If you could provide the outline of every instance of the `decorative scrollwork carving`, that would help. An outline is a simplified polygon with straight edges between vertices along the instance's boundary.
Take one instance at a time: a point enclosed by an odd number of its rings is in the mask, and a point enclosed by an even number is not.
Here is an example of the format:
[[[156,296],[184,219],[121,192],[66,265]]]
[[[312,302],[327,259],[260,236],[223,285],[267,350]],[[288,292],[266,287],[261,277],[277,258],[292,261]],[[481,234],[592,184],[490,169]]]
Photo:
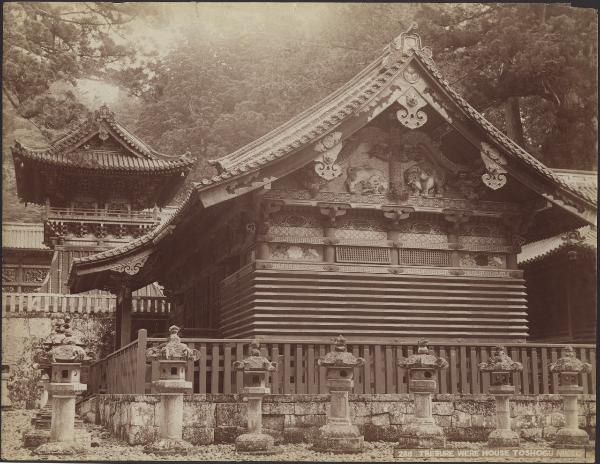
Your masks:
[[[410,87],[398,100],[398,102],[402,107],[397,113],[397,117],[400,123],[410,129],[415,129],[424,125],[427,121],[427,114],[421,109],[428,105],[427,103],[414,87]]]
[[[506,184],[507,180],[507,172],[504,167],[507,163],[506,159],[494,148],[485,142],[482,142],[480,154],[485,166],[487,172],[482,175],[483,183],[489,188],[493,190],[498,190]]]
[[[144,265],[148,259],[149,255],[147,255],[135,259],[125,263],[121,263],[111,268],[112,271],[120,273],[124,273],[129,275],[133,275],[137,274]]]
[[[331,180],[341,175],[342,171],[341,167],[336,162],[338,156],[342,148],[341,138],[342,134],[341,132],[336,132],[329,134],[317,142],[314,148],[317,152],[321,153],[315,160],[314,170],[319,176],[327,180]]]

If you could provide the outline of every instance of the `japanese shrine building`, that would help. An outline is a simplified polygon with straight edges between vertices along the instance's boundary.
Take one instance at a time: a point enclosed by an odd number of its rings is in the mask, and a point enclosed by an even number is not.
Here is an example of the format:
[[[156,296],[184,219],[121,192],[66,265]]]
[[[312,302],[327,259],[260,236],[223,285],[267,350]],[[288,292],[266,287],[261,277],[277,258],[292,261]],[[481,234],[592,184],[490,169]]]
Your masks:
[[[65,134],[43,149],[31,149],[17,142],[12,149],[18,197],[24,202],[45,206],[41,224],[3,224],[3,234],[8,234],[3,243],[3,291],[8,292],[21,292],[34,291],[51,299],[57,295],[70,293],[67,281],[72,260],[108,250],[130,242],[159,226],[173,210],[167,207],[193,167],[195,162],[190,156],[170,156],[159,153],[130,132],[106,105],[77,123]],[[141,328],[140,324],[153,333],[159,333],[166,329],[166,315],[138,314],[144,321],[134,321],[133,328]],[[134,292],[134,298],[164,300],[161,289],[153,281]],[[27,311],[44,311],[39,305]],[[55,312],[66,309],[54,307]],[[94,298],[97,302],[102,303],[101,298]]]
[[[103,288],[119,295],[118,315],[122,327],[129,326],[131,293],[155,281],[160,283],[173,304],[172,322],[197,332],[229,338],[260,337],[320,338],[337,334],[364,339],[413,339],[424,336],[434,340],[525,341],[530,331],[524,275],[516,260],[522,246],[585,226],[596,227],[596,196],[569,183],[499,131],[448,85],[416,33],[410,31],[399,36],[383,54],[340,89],[280,127],[235,152],[212,162],[219,174],[194,184],[175,213],[167,221],[127,244],[99,253],[82,255],[72,259],[68,283],[73,293]],[[162,198],[173,190],[167,183],[143,184],[128,198],[141,198],[138,208],[153,206],[145,192],[154,192],[151,198]],[[34,187],[35,182],[26,183],[26,167],[21,169],[25,200],[45,202],[45,191],[63,192],[59,186]],[[15,162],[38,159],[21,148]],[[167,170],[177,177],[184,166]],[[125,344],[131,335],[121,332],[121,342]],[[67,198],[60,198],[60,208],[68,207]],[[97,191],[108,194],[101,181]],[[56,233],[47,231],[50,242]],[[151,163],[141,158],[134,163]]]

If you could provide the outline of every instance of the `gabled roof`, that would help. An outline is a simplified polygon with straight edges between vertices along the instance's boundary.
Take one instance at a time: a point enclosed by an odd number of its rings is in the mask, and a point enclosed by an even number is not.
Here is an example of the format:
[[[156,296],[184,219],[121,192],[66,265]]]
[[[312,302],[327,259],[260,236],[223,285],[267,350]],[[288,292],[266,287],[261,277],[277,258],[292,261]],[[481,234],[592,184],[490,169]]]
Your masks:
[[[556,253],[561,250],[568,247],[575,247],[595,251],[597,248],[597,229],[591,226],[584,226],[584,227],[559,235],[524,245],[520,253],[517,258],[519,264],[529,264],[533,262],[541,260],[546,257]]]
[[[487,143],[493,143],[510,162],[505,167],[510,175],[525,171],[543,181],[546,191],[537,193],[573,215],[578,215],[579,210],[585,211],[585,215],[580,214],[578,218],[589,223],[596,214],[596,198],[587,191],[576,187],[532,156],[496,128],[450,87],[437,68],[427,47],[421,47],[421,38],[410,31],[401,35],[377,59],[341,88],[286,123],[253,142],[228,155],[210,162],[218,169],[218,174],[194,184],[181,206],[169,220],[143,237],[122,247],[74,261],[71,271],[71,278],[75,268],[93,266],[93,262],[101,262],[105,265],[130,256],[148,247],[156,245],[167,235],[165,231],[176,224],[198,197],[204,208],[228,200],[268,184],[274,180],[289,174],[312,160],[301,156],[312,156],[310,150],[305,150],[333,131],[348,126],[362,115],[363,126],[368,122],[364,111],[382,106],[389,107],[398,97],[389,88],[411,66],[431,81],[442,94],[450,101],[465,120],[469,120],[483,133]],[[348,129],[342,136],[346,137],[353,132]]]
[[[341,88],[287,122],[253,142],[223,157],[209,162],[217,168],[219,175],[203,179],[197,185],[202,188],[227,182],[255,171],[286,156],[299,151],[311,144],[316,142],[351,116],[398,76],[400,70],[416,65],[427,71],[430,78],[442,88],[463,113],[487,134],[489,138],[504,149],[507,155],[525,164],[557,187],[582,200],[596,209],[596,196],[571,185],[500,131],[453,89],[440,72],[432,58],[428,47],[421,48],[419,35],[409,32],[400,35],[377,59]],[[414,48],[402,49],[402,43],[407,35],[414,37],[417,44]]]
[[[16,163],[18,158],[20,162],[27,161],[71,168],[98,170],[135,171],[159,173],[175,171],[189,168],[196,162],[187,153],[181,156],[170,156],[157,152],[130,132],[125,126],[115,119],[114,114],[107,106],[103,105],[85,120],[79,122],[64,135],[52,141],[49,147],[45,149],[31,149],[17,142],[13,148],[13,154]],[[125,150],[105,150],[86,147],[85,141],[90,139],[98,134],[103,141],[111,137],[122,145]]]
[[[39,223],[8,223],[6,222],[2,224],[2,249],[22,249],[39,250],[52,251],[43,243],[44,237],[44,233],[43,224]]]

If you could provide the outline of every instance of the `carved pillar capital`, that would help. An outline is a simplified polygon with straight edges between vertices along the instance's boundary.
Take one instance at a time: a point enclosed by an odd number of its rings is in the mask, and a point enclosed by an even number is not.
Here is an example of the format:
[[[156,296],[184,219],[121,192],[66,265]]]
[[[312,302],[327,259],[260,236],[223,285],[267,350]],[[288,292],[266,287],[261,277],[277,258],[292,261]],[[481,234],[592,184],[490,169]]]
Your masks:
[[[458,234],[459,233],[461,224],[468,222],[472,216],[473,213],[471,211],[461,210],[444,210],[443,212],[445,220],[450,223],[453,231]]]
[[[335,224],[337,218],[342,216],[346,214],[347,210],[351,208],[351,205],[347,204],[336,204],[320,203],[316,206],[318,206],[320,212],[324,217],[325,223],[327,227],[333,227]]]
[[[392,228],[398,227],[401,221],[409,218],[411,214],[415,211],[413,207],[382,206],[382,209],[384,217],[391,222]]]

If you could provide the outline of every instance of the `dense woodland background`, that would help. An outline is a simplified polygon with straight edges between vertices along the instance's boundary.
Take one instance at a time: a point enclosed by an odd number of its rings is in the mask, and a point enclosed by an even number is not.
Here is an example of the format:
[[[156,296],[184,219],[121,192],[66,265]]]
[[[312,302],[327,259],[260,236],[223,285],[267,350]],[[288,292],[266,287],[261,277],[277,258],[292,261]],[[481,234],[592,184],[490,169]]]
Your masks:
[[[17,2],[3,4],[3,220],[40,221],[39,209],[31,204],[26,208],[17,200],[10,147],[15,139],[28,146],[43,146],[106,101],[127,126],[158,150],[175,156],[187,151],[200,160],[188,181],[214,174],[206,160],[224,155],[269,131],[338,88],[379,55],[384,47],[416,20],[424,43],[433,49],[434,59],[451,84],[490,120],[550,167],[577,169],[597,169],[597,13],[565,4],[269,4],[69,3]]]

